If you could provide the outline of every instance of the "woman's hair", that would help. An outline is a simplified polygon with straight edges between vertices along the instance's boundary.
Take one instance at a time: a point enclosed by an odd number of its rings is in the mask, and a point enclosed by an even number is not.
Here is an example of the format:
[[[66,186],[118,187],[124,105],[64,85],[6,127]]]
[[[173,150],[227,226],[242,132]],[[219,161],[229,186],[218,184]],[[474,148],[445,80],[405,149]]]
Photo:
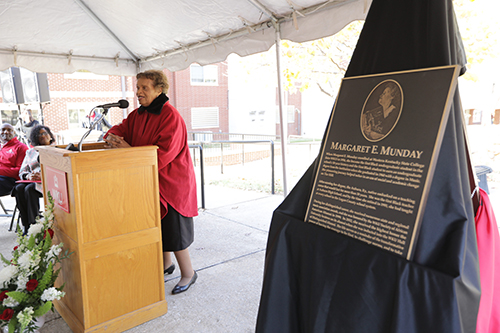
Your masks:
[[[392,97],[394,98],[399,90],[398,86],[393,82],[388,82],[390,83],[387,83],[385,89],[389,88],[389,92],[391,96]]]
[[[161,87],[164,94],[165,92],[165,95],[168,91],[169,85],[168,80],[166,76],[163,71],[157,70],[148,70],[144,72],[142,72],[137,74],[136,78],[139,79],[144,78],[152,80],[155,88],[157,87]]]
[[[43,129],[50,135],[51,139],[51,143],[55,142],[55,138],[49,127],[42,125],[35,125],[37,126],[33,127],[30,133],[30,137],[29,140],[31,145],[35,146],[39,146],[40,144],[39,137],[39,133],[41,129]]]

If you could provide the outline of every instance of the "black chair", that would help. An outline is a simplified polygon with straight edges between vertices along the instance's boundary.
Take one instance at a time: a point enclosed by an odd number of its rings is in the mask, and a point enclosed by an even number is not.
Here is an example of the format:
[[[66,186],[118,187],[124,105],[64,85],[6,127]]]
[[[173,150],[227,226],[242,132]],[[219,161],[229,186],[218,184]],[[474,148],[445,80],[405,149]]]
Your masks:
[[[17,220],[15,232],[16,232],[19,230],[20,226],[19,227],[20,219],[20,215],[19,210],[16,203],[16,205],[11,216],[12,216],[11,222],[8,231],[12,231],[13,226],[15,218],[16,218],[16,212],[17,214]]]

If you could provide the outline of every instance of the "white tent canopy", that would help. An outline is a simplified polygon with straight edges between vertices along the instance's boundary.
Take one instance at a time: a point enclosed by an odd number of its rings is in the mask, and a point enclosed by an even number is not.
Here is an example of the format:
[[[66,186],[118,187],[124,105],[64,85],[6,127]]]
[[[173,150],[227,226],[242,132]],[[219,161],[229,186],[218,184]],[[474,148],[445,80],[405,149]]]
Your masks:
[[[71,73],[82,69],[98,74],[131,76],[142,70],[167,68],[171,71],[181,70],[196,62],[202,65],[222,61],[232,52],[243,56],[267,50],[276,42],[276,29],[280,30],[281,38],[299,42],[316,39],[335,34],[351,21],[364,18],[372,0],[152,0],[5,0],[0,2],[0,71],[14,66],[26,68],[34,72],[47,73]]]
[[[72,73],[78,70],[85,70],[98,74],[131,76],[148,69],[166,69],[173,71],[184,69],[194,62],[203,65],[223,61],[231,52],[244,56],[268,50],[273,44],[277,43],[279,101],[281,134],[286,138],[286,129],[283,125],[283,107],[279,47],[281,39],[302,42],[333,35],[349,23],[366,17],[371,0],[51,0],[2,0],[0,4],[0,71],[13,67],[23,67],[37,73]],[[285,154],[282,154],[284,195],[287,196],[286,163]],[[281,150],[286,152],[286,140],[281,140]]]

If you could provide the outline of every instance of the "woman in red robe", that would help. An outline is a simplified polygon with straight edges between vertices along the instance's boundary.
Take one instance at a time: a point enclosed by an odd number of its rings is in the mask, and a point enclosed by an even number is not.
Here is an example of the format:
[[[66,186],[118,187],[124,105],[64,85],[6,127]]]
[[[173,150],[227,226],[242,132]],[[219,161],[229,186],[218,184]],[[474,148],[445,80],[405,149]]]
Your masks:
[[[134,146],[155,145],[159,147],[158,154],[159,185],[161,206],[163,253],[165,274],[172,274],[175,268],[169,252],[174,252],[181,271],[181,279],[171,292],[177,294],[185,291],[197,280],[197,274],[192,267],[188,249],[194,238],[193,217],[198,215],[197,204],[197,194],[194,170],[187,141],[187,132],[185,123],[178,111],[169,103],[166,94],[168,90],[168,79],[162,71],[150,70],[137,74],[137,90],[136,95],[141,106],[128,115],[121,124],[114,126],[108,131],[105,140],[110,148],[122,148]]]

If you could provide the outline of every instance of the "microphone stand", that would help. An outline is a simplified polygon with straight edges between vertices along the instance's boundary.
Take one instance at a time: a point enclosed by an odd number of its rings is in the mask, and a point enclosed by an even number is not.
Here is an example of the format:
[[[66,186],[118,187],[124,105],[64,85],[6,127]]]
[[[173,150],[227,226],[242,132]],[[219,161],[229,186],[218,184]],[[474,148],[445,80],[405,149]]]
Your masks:
[[[82,137],[78,145],[78,151],[81,152],[82,152],[82,145],[85,138],[87,138],[87,137],[96,126],[97,124],[101,122],[104,117],[108,113],[109,109],[110,108],[103,108],[103,111],[98,119],[94,120],[93,122],[89,124],[89,129]],[[97,108],[93,108],[90,113],[95,109]]]

